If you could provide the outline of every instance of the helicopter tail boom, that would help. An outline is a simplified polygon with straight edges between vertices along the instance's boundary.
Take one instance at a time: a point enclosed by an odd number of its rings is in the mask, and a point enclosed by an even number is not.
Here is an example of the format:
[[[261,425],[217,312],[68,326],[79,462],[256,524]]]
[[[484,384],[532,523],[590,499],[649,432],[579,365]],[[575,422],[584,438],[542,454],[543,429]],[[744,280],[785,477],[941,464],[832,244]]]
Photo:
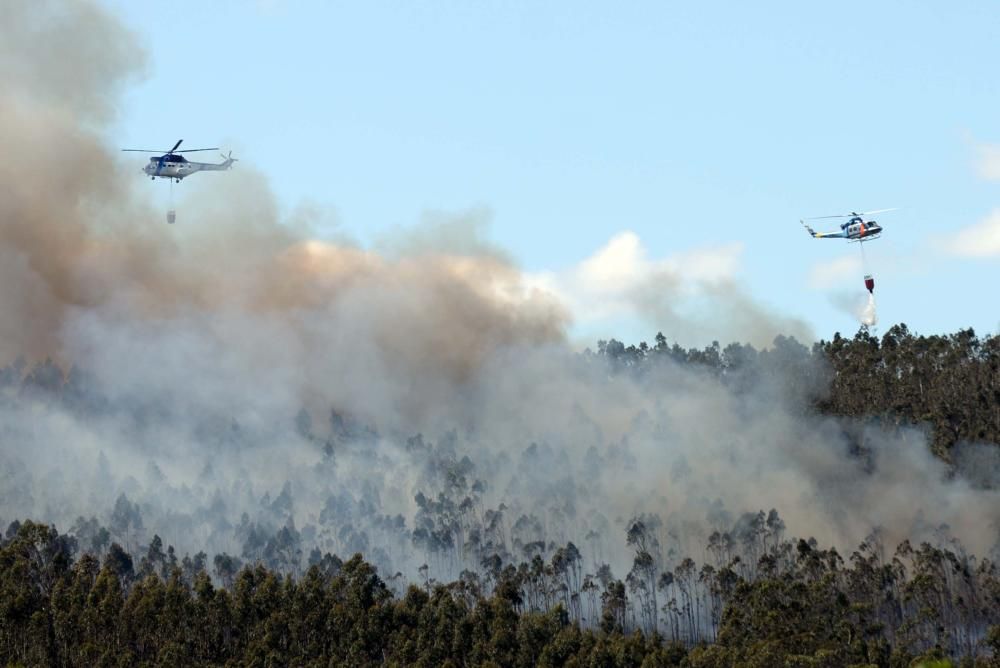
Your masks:
[[[223,162],[219,163],[190,163],[196,165],[198,171],[222,171],[230,169],[233,163],[239,160],[231,157],[231,150],[228,155],[222,155]]]
[[[817,232],[802,220],[799,221],[805,228],[810,235],[814,238],[842,238],[846,236],[843,232],[836,233],[832,232]]]

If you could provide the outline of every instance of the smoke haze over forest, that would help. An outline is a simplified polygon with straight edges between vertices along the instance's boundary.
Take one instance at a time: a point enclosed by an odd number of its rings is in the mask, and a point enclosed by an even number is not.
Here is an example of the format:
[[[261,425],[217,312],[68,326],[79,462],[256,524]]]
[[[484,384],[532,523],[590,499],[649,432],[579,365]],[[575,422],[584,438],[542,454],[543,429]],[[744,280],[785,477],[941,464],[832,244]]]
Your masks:
[[[0,10],[0,136],[6,158],[0,162],[0,498],[0,520],[30,517],[68,529],[80,516],[132,528],[133,550],[156,534],[180,550],[253,554],[251,536],[294,527],[305,549],[363,553],[380,566],[414,579],[423,562],[442,580],[469,566],[454,554],[481,554],[488,542],[586,545],[588,557],[627,571],[631,553],[623,540],[630,519],[657,516],[662,543],[679,553],[700,548],[713,530],[730,530],[744,514],[777,508],[787,533],[849,548],[881,526],[891,541],[951,534],[979,555],[996,548],[999,512],[994,451],[984,444],[962,443],[958,471],[933,453],[920,426],[891,429],[817,414],[809,406],[828,391],[830,370],[804,347],[811,333],[797,318],[772,314],[730,283],[708,281],[702,293],[707,315],[688,321],[672,308],[676,274],[666,266],[624,283],[627,296],[675,331],[746,332],[738,341],[766,342],[769,355],[737,382],[665,358],[642,374],[616,372],[613,355],[575,352],[567,340],[573,312],[562,288],[582,275],[540,283],[482,238],[478,212],[438,217],[377,250],[314,239],[307,220],[283,220],[264,176],[244,162],[189,202],[182,224],[168,227],[140,189],[135,164],[119,159],[105,133],[122,90],[141,75],[148,57],[126,29],[90,3],[9,3]],[[962,474],[962,462],[975,462],[976,479]],[[591,277],[622,278],[591,267]],[[455,526],[435,524],[446,515]]]

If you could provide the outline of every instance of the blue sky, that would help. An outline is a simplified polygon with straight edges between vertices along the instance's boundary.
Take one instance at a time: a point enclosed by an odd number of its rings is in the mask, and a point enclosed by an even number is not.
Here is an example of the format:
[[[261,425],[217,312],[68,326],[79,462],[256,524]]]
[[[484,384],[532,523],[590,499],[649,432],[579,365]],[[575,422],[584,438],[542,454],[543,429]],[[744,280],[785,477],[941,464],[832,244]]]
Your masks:
[[[146,78],[125,92],[112,140],[122,146],[221,145],[267,176],[285,211],[306,201],[332,212],[337,224],[326,230],[371,245],[430,211],[489,210],[488,236],[542,284],[573,293],[585,262],[616,238],[633,244],[621,257],[635,280],[665,267],[697,275],[703,257],[765,309],[807,322],[819,338],[857,331],[857,320],[836,303],[864,298],[857,245],[808,238],[797,221],[804,216],[903,206],[878,218],[887,233],[865,249],[876,281],[880,328],[899,321],[926,335],[971,326],[981,333],[1000,330],[1000,214],[999,87],[1000,23],[993,2],[792,3],[388,2],[144,2],[101,0],[137,34],[150,53]],[[583,291],[574,335],[653,339],[659,323],[626,309],[586,312],[594,296]]]

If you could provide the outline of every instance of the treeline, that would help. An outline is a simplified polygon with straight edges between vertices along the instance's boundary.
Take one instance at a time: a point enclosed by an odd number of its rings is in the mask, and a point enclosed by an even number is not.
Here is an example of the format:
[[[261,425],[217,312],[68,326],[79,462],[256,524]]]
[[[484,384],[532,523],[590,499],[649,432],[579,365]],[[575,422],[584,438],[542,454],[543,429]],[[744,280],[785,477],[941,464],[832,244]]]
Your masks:
[[[629,449],[616,442],[589,448],[576,462],[546,443],[529,445],[507,462],[519,483],[503,498],[491,493],[491,459],[471,461],[451,432],[433,443],[416,434],[399,446],[420,476],[410,493],[417,507],[412,519],[384,512],[377,487],[329,488],[301,528],[292,520],[298,499],[287,481],[278,495],[262,494],[239,520],[227,521],[226,494],[214,493],[208,506],[166,515],[121,493],[104,519],[80,516],[64,533],[29,522],[11,524],[0,546],[0,663],[35,665],[369,665],[728,665],[906,666],[916,657],[948,657],[985,666],[1000,648],[1000,575],[993,560],[972,558],[944,529],[921,528],[927,543],[886,546],[877,531],[848,555],[787,535],[777,510],[732,516],[725,508],[707,507],[707,530],[685,533],[655,514],[610,519],[581,501],[600,472],[628,470]],[[767,351],[737,344],[685,350],[658,335],[652,347],[607,341],[579,358],[617,373],[662,380],[675,364],[717,377],[739,395],[778,394],[784,406],[887,425],[929,424],[937,454],[948,459],[961,441],[1000,442],[999,338],[978,339],[971,330],[944,337],[916,337],[899,325],[877,340],[866,330],[809,347],[780,336]],[[123,414],[137,424],[160,419],[154,403],[110,404],[79,367],[66,372],[50,360],[30,367],[22,361],[0,370],[0,407],[52,403],[82,418]],[[316,447],[317,460],[304,484],[319,484],[348,460],[378,470],[376,431],[333,410],[328,425],[315,425],[304,410],[286,425]],[[254,437],[229,420],[208,416],[198,441],[224,440],[235,448]],[[217,547],[181,555],[159,538],[195,528]],[[16,466],[6,473],[4,495],[24,495],[23,475]],[[421,563],[415,588],[396,568]],[[527,488],[544,490],[543,503],[524,504]],[[111,480],[104,455],[99,455],[97,480]],[[163,479],[153,463],[146,476]],[[360,554],[344,562],[335,555]]]
[[[980,339],[971,328],[951,334],[926,336],[913,334],[904,323],[892,326],[879,339],[863,326],[852,339],[836,334],[831,341],[820,340],[809,349],[792,338],[777,336],[771,348],[760,351],[751,346],[735,343],[722,347],[716,342],[703,349],[685,349],[657,334],[653,346],[643,343],[627,346],[616,340],[598,342],[597,355],[608,358],[617,369],[641,374],[660,360],[701,368],[717,375],[738,390],[749,390],[767,378],[781,384],[789,396],[801,398],[806,405],[821,414],[878,420],[889,425],[922,425],[930,430],[933,453],[948,460],[950,448],[961,442],[1000,443],[1000,336],[988,335]]]
[[[645,342],[627,346],[618,340],[598,341],[596,354],[586,350],[584,357],[607,361],[613,370],[641,375],[664,360],[716,374],[737,391],[756,391],[764,380],[779,386],[785,397],[821,414],[878,420],[891,425],[919,425],[929,428],[933,453],[948,460],[950,448],[961,442],[1000,443],[1000,336],[978,337],[971,328],[951,334],[926,336],[913,334],[904,323],[892,326],[879,339],[864,326],[850,339],[836,333],[831,341],[820,340],[809,349],[791,337],[777,336],[770,348],[759,350],[747,344],[732,343],[722,348],[717,341],[703,349],[685,349],[658,333],[652,346]],[[68,408],[91,414],[112,409],[89,380],[87,372],[77,365],[66,371],[50,359],[31,365],[20,359],[0,369],[0,402],[24,395],[58,400]],[[334,430],[355,438],[373,438],[378,435],[367,425],[353,424],[333,412]],[[156,409],[132,405],[130,412]],[[300,431],[309,427],[299,422]],[[298,419],[309,421],[304,413]]]
[[[672,621],[669,629],[647,628],[627,611],[626,597],[652,595],[629,576],[627,584],[612,579],[598,584],[599,623],[591,628],[578,623],[560,599],[545,611],[537,611],[527,602],[540,576],[557,599],[566,575],[555,559],[535,573],[511,566],[502,569],[488,593],[467,577],[448,584],[410,586],[398,597],[359,554],[344,562],[331,556],[294,578],[254,564],[243,567],[225,588],[215,585],[203,566],[192,571],[176,565],[137,573],[129,556],[114,543],[101,560],[89,551],[74,559],[76,540],[49,527],[29,522],[13,525],[0,546],[0,660],[7,665],[91,666],[323,665],[502,666],[909,666],[918,658],[962,657],[962,665],[989,667],[1000,653],[1000,574],[993,563],[976,561],[957,551],[903,543],[889,559],[875,535],[847,559],[805,541],[777,543],[760,556],[753,578],[744,577],[738,559],[720,566],[681,567],[649,584],[691,624],[706,611],[719,624],[709,640],[682,642]],[[637,544],[636,577],[642,579],[644,552]]]

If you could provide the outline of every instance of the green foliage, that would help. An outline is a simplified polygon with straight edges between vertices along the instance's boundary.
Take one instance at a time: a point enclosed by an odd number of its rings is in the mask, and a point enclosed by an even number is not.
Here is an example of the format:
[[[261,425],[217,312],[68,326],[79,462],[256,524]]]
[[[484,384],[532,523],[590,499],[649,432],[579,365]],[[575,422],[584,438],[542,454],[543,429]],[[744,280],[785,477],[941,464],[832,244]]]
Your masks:
[[[1000,665],[1000,572],[990,560],[975,560],[954,543],[902,545],[888,555],[877,531],[848,556],[819,548],[814,541],[787,541],[778,511],[745,514],[708,537],[703,565],[681,555],[665,556],[655,516],[630,519],[624,529],[626,543],[634,552],[631,569],[617,579],[606,564],[586,574],[580,547],[547,544],[536,516],[503,519],[503,508],[483,510],[483,523],[459,540],[460,519],[480,502],[484,485],[465,462],[452,460],[442,476],[455,495],[417,496],[418,511],[411,544],[424,552],[469,549],[476,557],[458,581],[446,584],[429,579],[396,595],[360,553],[343,562],[332,554],[302,554],[306,533],[288,522],[272,535],[248,519],[237,529],[243,548],[241,556],[200,554],[182,560],[155,534],[147,547],[140,507],[123,494],[117,498],[107,529],[94,518],[79,517],[68,536],[31,521],[13,524],[0,544],[0,663],[10,665],[93,666],[97,665],[604,666],[893,666]],[[686,351],[658,336],[654,347],[601,341],[596,358],[617,373],[644,374],[657,363],[691,365],[735,388],[778,393],[810,412],[876,420],[884,425],[929,424],[935,453],[952,459],[959,441],[1000,441],[1000,338],[978,339],[971,330],[940,337],[917,337],[899,324],[878,340],[863,329],[852,340],[836,336],[809,349],[781,336],[767,352],[740,345]],[[53,394],[71,389],[49,361],[21,378],[26,392]],[[334,443],[367,437],[363,430],[335,413],[331,417]],[[288,487],[268,507],[275,512],[289,513],[294,500]],[[317,439],[307,413],[295,423],[303,439]],[[524,454],[530,464],[544,448],[533,444]],[[417,436],[407,446],[415,450],[430,448]],[[509,546],[524,556],[521,561],[495,546]],[[865,457],[864,441],[858,436],[855,455]]]
[[[109,552],[103,565],[89,553],[72,562],[69,538],[48,527],[27,521],[0,548],[0,655],[6,665],[92,666],[269,665],[559,666],[572,665],[671,666],[682,662],[687,650],[640,634],[603,633],[573,625],[561,604],[546,612],[518,613],[508,596],[481,597],[470,607],[462,587],[438,585],[429,593],[412,586],[401,598],[394,598],[373,567],[356,554],[334,573],[314,565],[297,581],[259,565],[246,566],[236,574],[230,590],[216,588],[203,568],[188,581],[178,566],[164,578],[152,566],[142,578],[123,579],[122,555]],[[162,544],[154,538],[149,561],[152,565]]]
[[[951,448],[961,441],[1000,443],[1000,341],[1000,336],[978,337],[971,328],[948,335],[917,336],[903,323],[889,328],[879,340],[863,326],[852,339],[836,334],[831,341],[816,342],[811,351],[792,339],[778,336],[769,350],[759,352],[749,345],[731,344],[722,349],[717,342],[702,350],[671,346],[660,333],[651,347],[644,343],[627,347],[617,340],[598,341],[598,356],[608,361],[614,371],[642,374],[651,365],[664,360],[702,369],[718,377],[738,391],[756,387],[763,378],[776,381],[785,400],[800,403],[824,414],[879,420],[890,426],[909,424],[929,426],[934,453],[947,459]]]
[[[122,578],[121,558],[109,551],[102,564],[89,552],[72,561],[72,540],[48,527],[26,520],[0,548],[0,656],[7,665],[203,665],[610,666],[711,668],[716,666],[895,667],[953,665],[949,656],[964,655],[962,666],[985,665],[1000,647],[1000,625],[984,626],[987,620],[997,621],[1000,597],[986,593],[973,616],[964,616],[951,597],[999,590],[996,569],[987,561],[973,570],[954,553],[925,544],[915,549],[904,541],[890,564],[883,563],[877,534],[851,555],[849,569],[834,550],[822,550],[807,541],[774,545],[771,558],[786,560],[764,577],[732,579],[732,569],[703,569],[700,576],[728,584],[715,642],[692,647],[643,632],[630,615],[615,608],[627,598],[622,581],[607,578],[604,623],[595,629],[576,624],[560,602],[546,611],[518,611],[509,590],[520,588],[517,572],[508,572],[495,594],[470,596],[465,580],[424,590],[413,585],[396,599],[373,568],[357,554],[333,570],[314,564],[297,580],[256,563],[236,573],[230,589],[217,588],[203,567],[189,579],[178,565],[163,577],[155,570],[130,581]],[[683,564],[664,582],[663,594],[686,577]],[[968,647],[956,640],[971,628],[976,634]],[[901,644],[891,647],[886,641],[886,631]],[[964,585],[960,574],[977,578]],[[937,607],[927,612],[931,593]],[[161,546],[154,538],[152,553]]]
[[[817,344],[816,351],[829,365],[832,372],[829,396],[817,405],[822,412],[857,417],[877,416],[892,424],[928,424],[931,430],[933,452],[943,456],[960,441],[1000,443],[1000,413],[995,409],[1000,403],[1000,337],[990,336],[980,340],[971,328],[950,335],[916,336],[903,323],[892,327],[878,340],[862,329],[852,340],[837,336],[831,341]]]

